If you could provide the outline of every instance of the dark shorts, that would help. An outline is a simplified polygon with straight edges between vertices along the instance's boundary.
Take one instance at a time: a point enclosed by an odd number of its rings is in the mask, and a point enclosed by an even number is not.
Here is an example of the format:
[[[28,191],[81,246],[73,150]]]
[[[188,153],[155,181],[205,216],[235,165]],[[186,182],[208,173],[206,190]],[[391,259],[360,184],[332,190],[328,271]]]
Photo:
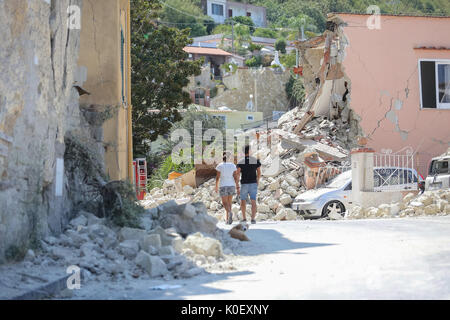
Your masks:
[[[233,186],[227,186],[223,187],[220,187],[219,191],[219,195],[222,197],[227,196],[231,196],[235,194],[235,187]]]

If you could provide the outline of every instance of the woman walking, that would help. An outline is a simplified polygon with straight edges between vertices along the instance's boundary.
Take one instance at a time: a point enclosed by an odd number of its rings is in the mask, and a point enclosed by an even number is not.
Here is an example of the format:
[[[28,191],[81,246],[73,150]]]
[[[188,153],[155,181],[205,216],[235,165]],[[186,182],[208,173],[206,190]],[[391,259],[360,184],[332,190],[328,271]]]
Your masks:
[[[216,183],[215,190],[221,197],[223,205],[226,211],[226,224],[232,224],[232,213],[231,208],[233,195],[237,192],[239,194],[240,190],[239,185],[239,181],[236,170],[237,169],[234,163],[229,160],[228,154],[225,151],[223,154],[223,162],[219,164],[216,168],[217,173],[216,176]]]

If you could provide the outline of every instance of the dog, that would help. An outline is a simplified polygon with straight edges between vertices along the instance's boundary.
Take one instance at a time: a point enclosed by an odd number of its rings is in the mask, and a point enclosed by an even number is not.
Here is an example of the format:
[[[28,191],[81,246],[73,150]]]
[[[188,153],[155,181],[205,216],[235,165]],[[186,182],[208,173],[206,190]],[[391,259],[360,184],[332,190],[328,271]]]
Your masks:
[[[250,241],[250,240],[245,233],[246,230],[248,230],[249,226],[247,223],[239,223],[230,230],[229,233],[232,238],[237,239],[241,241]]]

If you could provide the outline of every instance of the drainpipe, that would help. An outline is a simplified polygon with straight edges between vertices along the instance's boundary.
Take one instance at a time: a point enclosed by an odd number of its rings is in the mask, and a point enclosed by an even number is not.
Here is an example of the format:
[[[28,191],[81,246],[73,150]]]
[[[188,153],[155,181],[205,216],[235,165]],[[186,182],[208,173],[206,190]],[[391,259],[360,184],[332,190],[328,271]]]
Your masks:
[[[128,84],[127,100],[128,106],[128,145],[128,177],[129,181],[133,184],[133,145],[132,122],[132,113],[131,90],[131,29],[131,14],[130,9],[131,11],[130,1],[127,1],[127,30],[128,28],[127,42],[128,70],[128,80],[127,78]]]

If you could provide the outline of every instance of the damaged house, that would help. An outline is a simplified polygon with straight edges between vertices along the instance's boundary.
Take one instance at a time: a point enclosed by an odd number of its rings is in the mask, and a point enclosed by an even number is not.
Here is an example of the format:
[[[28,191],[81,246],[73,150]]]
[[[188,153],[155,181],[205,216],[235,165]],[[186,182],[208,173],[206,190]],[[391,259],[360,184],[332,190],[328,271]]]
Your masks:
[[[297,72],[303,76],[307,99],[302,109],[295,112],[296,120],[294,124],[285,121],[284,128],[295,133],[319,136],[318,131],[313,128],[305,131],[306,126],[313,118],[324,117],[331,120],[337,119],[335,128],[336,140],[340,145],[355,146],[358,137],[365,137],[367,144],[378,152],[397,153],[408,151],[415,153],[416,169],[425,176],[430,159],[446,150],[450,142],[450,53],[450,49],[446,32],[450,27],[450,17],[439,17],[350,14],[329,14],[326,30],[323,35],[298,43],[301,59]]]

